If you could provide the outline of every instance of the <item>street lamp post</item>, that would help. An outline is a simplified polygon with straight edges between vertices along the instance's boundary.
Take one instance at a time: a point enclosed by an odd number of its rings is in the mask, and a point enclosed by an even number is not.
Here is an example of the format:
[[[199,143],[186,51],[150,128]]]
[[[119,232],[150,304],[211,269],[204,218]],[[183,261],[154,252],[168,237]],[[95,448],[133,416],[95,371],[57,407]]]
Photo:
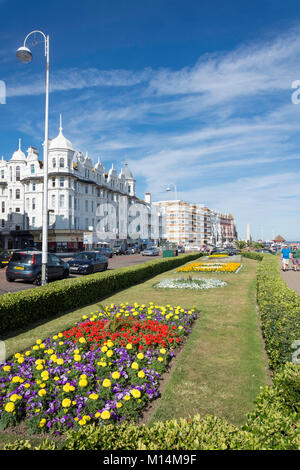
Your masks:
[[[180,240],[179,230],[179,226],[178,215],[179,207],[177,211],[176,209],[176,225],[177,239],[178,244]],[[171,187],[172,185],[174,189],[175,201],[177,201],[177,188],[175,184],[173,183],[167,187],[166,190],[168,192],[170,192],[172,190]]]
[[[29,63],[33,57],[30,49],[26,47],[26,40],[33,34],[41,34],[44,40],[45,46],[46,68],[46,91],[45,114],[45,127],[44,150],[44,160],[43,164],[44,170],[44,188],[43,192],[42,235],[42,280],[41,284],[46,285],[48,280],[47,271],[48,238],[48,128],[49,106],[49,35],[47,36],[41,31],[33,31],[25,37],[23,46],[18,49],[16,54],[19,60],[24,63]],[[37,43],[35,40],[34,45]]]

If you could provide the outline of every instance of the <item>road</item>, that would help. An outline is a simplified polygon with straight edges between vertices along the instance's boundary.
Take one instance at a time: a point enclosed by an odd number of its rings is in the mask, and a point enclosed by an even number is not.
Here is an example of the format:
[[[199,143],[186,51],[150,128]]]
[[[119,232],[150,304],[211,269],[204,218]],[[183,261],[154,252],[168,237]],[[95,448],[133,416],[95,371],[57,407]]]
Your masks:
[[[122,267],[130,266],[161,258],[161,256],[147,257],[149,256],[143,256],[139,254],[134,254],[132,255],[127,255],[115,256],[109,259],[109,264],[108,269],[116,269]],[[0,270],[0,295],[10,292],[14,292],[22,290],[30,289],[35,287],[32,283],[21,281],[23,280],[16,280],[13,282],[7,282],[5,274],[5,268]],[[83,275],[70,274],[70,278],[78,277]]]

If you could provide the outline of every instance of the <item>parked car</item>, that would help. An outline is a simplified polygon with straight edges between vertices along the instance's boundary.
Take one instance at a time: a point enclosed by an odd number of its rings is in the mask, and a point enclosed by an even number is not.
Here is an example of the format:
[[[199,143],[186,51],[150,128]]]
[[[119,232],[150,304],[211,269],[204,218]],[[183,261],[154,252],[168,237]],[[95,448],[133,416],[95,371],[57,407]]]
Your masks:
[[[178,245],[177,249],[178,253],[185,253],[185,250],[184,246],[180,245]]]
[[[36,285],[40,285],[42,278],[42,253],[34,250],[35,251],[14,251],[12,254],[7,266],[6,275],[7,282],[11,282],[17,279],[21,279],[33,282]],[[48,253],[47,264],[47,268],[48,280],[52,280],[68,278],[70,269],[69,264],[60,259],[55,255]]]
[[[12,253],[10,252],[12,251],[4,251],[0,253],[0,268],[3,268],[7,266]]]
[[[140,248],[137,246],[129,246],[126,251],[126,254],[133,254],[140,253]]]
[[[117,245],[113,247],[113,251],[115,255],[121,255],[126,254],[126,249],[125,245],[121,244],[123,245]]]
[[[159,250],[155,247],[151,247],[146,249],[141,252],[142,256],[158,256],[159,254]]]
[[[102,254],[108,258],[112,258],[114,254],[114,251],[109,247],[100,247],[102,248],[97,248],[96,251]]]
[[[70,268],[70,273],[87,274],[93,274],[94,272],[107,270],[108,266],[108,258],[98,251],[92,251],[90,252],[82,252],[75,257],[68,261]]]

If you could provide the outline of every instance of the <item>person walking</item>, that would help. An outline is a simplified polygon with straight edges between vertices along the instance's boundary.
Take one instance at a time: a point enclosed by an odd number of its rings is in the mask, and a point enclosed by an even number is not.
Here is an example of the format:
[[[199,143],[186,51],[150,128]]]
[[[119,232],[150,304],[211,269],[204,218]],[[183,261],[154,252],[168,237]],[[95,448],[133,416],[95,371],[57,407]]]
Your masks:
[[[287,271],[289,268],[289,262],[292,257],[292,254],[290,248],[287,246],[289,245],[284,245],[283,249],[282,247],[280,258],[282,263],[282,269],[283,271]]]
[[[293,267],[295,271],[299,271],[300,269],[300,251],[298,247],[294,247],[294,249],[292,251],[292,259]]]

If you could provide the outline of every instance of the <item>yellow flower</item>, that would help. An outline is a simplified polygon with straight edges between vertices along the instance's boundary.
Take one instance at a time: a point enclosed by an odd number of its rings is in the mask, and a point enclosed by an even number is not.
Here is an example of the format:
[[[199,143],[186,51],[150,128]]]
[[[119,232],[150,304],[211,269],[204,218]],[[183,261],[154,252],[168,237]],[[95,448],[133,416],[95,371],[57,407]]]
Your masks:
[[[138,377],[140,378],[144,378],[145,376],[145,374],[143,370],[140,370],[138,373]]]
[[[15,407],[14,403],[10,402],[8,402],[5,407],[5,411],[9,413],[14,411]]]
[[[86,424],[86,420],[82,419],[79,421],[78,420],[79,425],[83,426],[84,425]]]
[[[139,353],[137,356],[138,359],[140,360],[144,359],[144,354],[143,353]]]
[[[79,382],[79,386],[82,387],[86,387],[88,385],[88,381],[85,379],[81,379]]]
[[[160,351],[161,354],[166,354],[166,349],[165,348],[161,348]]]
[[[38,364],[36,367],[37,370],[42,370],[43,369],[43,365],[42,364]]]
[[[138,370],[139,368],[139,364],[137,362],[133,362],[131,365],[131,368],[135,370]]]
[[[126,401],[130,400],[131,396],[130,398],[130,395],[125,395],[124,400]]]
[[[108,379],[104,379],[102,384],[103,386],[103,387],[107,388],[111,387],[111,381]]]
[[[3,365],[3,370],[6,372],[10,371],[11,367],[9,365],[5,365],[4,367]]]
[[[24,362],[24,358],[23,357],[19,357],[17,361],[20,365],[21,364]]]
[[[113,351],[112,350],[108,350],[106,354],[108,356],[106,357],[111,357],[113,355]]]
[[[40,391],[39,389],[38,395],[41,397],[45,396],[46,395],[46,391],[43,387]]]
[[[11,394],[10,401],[13,402],[14,402],[21,399],[22,397],[21,395],[13,394],[12,396]]]
[[[133,349],[132,348],[132,344],[130,343],[129,343],[126,345],[126,349],[129,350]]]
[[[24,378],[23,380],[22,378],[18,376],[14,376],[11,381],[13,383],[22,383],[24,382]]]
[[[34,350],[38,350],[39,348],[39,346],[37,345],[35,345],[31,348]]]
[[[119,379],[120,377],[120,373],[117,371],[112,373],[112,378],[115,379]]]
[[[39,428],[40,426],[42,428],[46,423],[46,419],[43,418],[40,422],[39,424]]]
[[[54,378],[55,381],[58,381],[59,379],[58,375],[57,377],[56,375]]]
[[[121,408],[123,406],[122,403],[119,402],[116,404],[117,408]]]
[[[79,342],[83,344],[87,342],[86,341],[84,337],[80,337],[79,340]]]
[[[130,390],[132,391],[130,392],[133,397],[136,398],[140,398],[141,396],[141,392],[139,390],[135,389],[132,389],[134,390]]]
[[[81,361],[81,356],[77,354],[74,356],[74,360],[77,362]]]
[[[64,399],[63,399],[62,403],[62,407],[66,408],[70,407],[71,403],[71,400],[67,398],[66,398]]]
[[[50,360],[54,362],[58,361],[57,360],[57,355],[55,354],[53,354],[50,356]]]
[[[64,364],[64,360],[62,358],[58,358],[56,362],[57,362],[58,365],[60,365]]]
[[[101,349],[101,350],[104,354],[107,350],[108,352],[108,350],[107,346],[103,346]]]
[[[163,360],[163,358],[161,356],[156,359],[160,362],[164,361]]]
[[[102,415],[98,412],[96,413],[95,414],[95,418],[98,418]]]
[[[42,342],[41,338],[40,340],[39,338],[37,341],[36,339],[36,344],[40,345]]]
[[[106,420],[110,418],[110,416],[111,416],[109,411],[108,410],[104,410],[101,414],[101,418],[104,420]]]
[[[89,395],[89,398],[93,400],[97,400],[98,398],[98,394],[93,393]]]
[[[28,384],[27,382],[24,386],[25,388],[29,388],[30,386],[29,382]]]

